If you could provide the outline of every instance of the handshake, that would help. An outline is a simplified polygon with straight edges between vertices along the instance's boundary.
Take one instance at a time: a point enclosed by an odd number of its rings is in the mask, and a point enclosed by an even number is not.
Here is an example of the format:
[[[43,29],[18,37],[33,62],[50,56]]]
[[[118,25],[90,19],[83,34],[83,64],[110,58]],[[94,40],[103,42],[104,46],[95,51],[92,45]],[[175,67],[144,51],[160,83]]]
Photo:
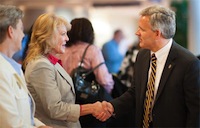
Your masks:
[[[91,111],[93,112],[91,112],[94,117],[99,120],[103,122],[110,118],[113,114],[114,110],[114,109],[111,103],[105,101],[101,102],[98,101],[92,104],[92,109]]]

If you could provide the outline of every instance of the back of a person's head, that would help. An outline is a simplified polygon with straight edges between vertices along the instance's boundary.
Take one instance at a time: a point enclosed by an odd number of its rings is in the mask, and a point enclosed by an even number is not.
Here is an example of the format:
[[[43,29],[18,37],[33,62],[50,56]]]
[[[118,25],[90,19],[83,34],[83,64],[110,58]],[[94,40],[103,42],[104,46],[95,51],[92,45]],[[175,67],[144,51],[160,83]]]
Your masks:
[[[54,14],[55,13],[46,13],[39,16],[34,23],[32,28],[31,39],[28,48],[27,55],[26,57],[23,65],[25,66],[29,61],[33,59],[39,55],[45,55],[47,54],[57,45],[55,39],[55,35],[58,30],[58,28],[61,24],[62,25],[66,26],[66,29],[69,30],[71,29],[71,25],[67,22],[67,20]]]
[[[123,32],[121,31],[123,30],[118,29],[117,28],[114,32],[114,35],[116,35]]]
[[[116,42],[120,43],[121,41],[124,37],[124,35],[121,29],[116,29],[114,32],[114,33],[113,37]]]
[[[93,44],[94,40],[94,32],[93,27],[91,23],[88,19],[84,18],[76,18],[72,20],[71,23],[72,26],[70,31],[68,31],[69,40],[66,45],[66,46],[70,46],[74,44],[79,41],[85,42],[91,44]]]
[[[21,10],[18,8],[14,6],[10,5],[0,5],[0,45],[5,39],[8,27],[11,26],[14,28],[16,28],[16,26],[20,19],[22,19],[24,15],[22,11],[23,10]]]

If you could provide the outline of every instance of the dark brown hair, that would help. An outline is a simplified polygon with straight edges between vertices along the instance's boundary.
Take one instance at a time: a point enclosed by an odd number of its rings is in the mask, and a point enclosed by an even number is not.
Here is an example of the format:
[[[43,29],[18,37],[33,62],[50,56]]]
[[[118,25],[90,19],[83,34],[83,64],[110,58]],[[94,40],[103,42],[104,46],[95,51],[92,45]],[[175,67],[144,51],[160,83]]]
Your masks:
[[[69,40],[66,45],[66,46],[70,46],[74,44],[76,44],[76,42],[81,41],[91,44],[93,44],[94,40],[94,32],[93,27],[91,23],[88,19],[84,18],[76,18],[72,20],[71,23],[72,26],[70,31],[68,31],[68,34]]]

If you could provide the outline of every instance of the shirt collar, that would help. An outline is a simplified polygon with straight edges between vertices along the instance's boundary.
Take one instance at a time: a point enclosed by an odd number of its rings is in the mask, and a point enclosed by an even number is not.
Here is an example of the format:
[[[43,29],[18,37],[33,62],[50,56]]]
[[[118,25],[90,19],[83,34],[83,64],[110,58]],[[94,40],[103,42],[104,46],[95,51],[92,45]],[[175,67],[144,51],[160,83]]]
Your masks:
[[[157,60],[157,61],[161,61],[160,62],[164,59],[164,55],[168,54],[166,55],[168,55],[170,49],[172,44],[172,39],[170,39],[168,43],[166,44],[168,45],[166,45],[162,48],[156,52],[155,53]],[[154,52],[151,52],[151,56],[153,53]]]
[[[18,63],[14,60],[8,57],[2,53],[0,53],[0,56],[1,54],[4,58],[5,59],[9,62],[18,74],[19,75],[21,75],[21,64]]]
[[[55,65],[57,63],[59,63],[62,67],[62,61],[56,57],[51,54],[47,54],[49,55],[47,57],[50,62]]]

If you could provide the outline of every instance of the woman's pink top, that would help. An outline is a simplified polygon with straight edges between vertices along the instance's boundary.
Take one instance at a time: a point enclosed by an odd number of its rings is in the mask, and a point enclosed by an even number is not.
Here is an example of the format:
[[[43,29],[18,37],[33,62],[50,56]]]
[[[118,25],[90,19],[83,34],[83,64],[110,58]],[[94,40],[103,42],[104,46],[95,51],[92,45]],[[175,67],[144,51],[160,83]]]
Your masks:
[[[67,72],[69,74],[72,76],[72,71],[78,66],[80,62],[85,49],[89,44],[84,42],[79,42],[76,44],[66,48],[65,51],[65,53],[60,56],[60,58],[62,61],[63,67]],[[104,59],[101,50],[97,46],[93,45],[91,45],[88,49],[87,51],[83,62],[84,62],[82,66],[87,69],[91,69],[93,68],[102,62],[104,62]],[[114,83],[112,76],[108,71],[108,70],[105,64],[101,65],[101,66],[94,70],[94,72],[96,79],[109,93],[112,91]]]

